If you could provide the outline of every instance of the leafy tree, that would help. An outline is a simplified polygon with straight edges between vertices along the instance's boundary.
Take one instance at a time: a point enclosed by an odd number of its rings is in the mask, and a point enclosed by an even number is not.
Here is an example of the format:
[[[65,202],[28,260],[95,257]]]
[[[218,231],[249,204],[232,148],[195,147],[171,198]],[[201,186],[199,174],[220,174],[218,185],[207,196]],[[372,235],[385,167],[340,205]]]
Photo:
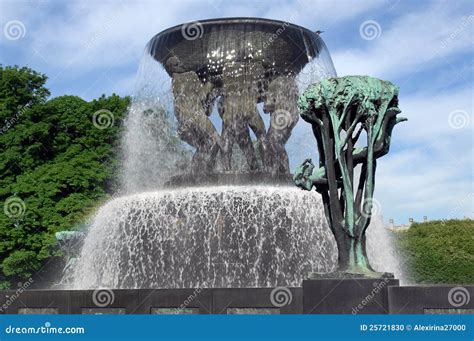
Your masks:
[[[416,223],[412,225],[408,231],[400,233],[398,236],[399,245],[405,256],[411,282],[422,283],[474,284],[474,220],[448,220],[446,221],[436,221],[425,223]]]
[[[0,121],[3,125],[0,132],[0,207],[4,209],[0,213],[0,286],[6,287],[7,283],[28,278],[41,269],[56,253],[52,247],[55,243],[54,232],[72,229],[86,219],[103,200],[117,188],[115,175],[118,164],[116,151],[124,115],[130,99],[114,95],[87,102],[76,96],[63,96],[48,100],[49,92],[45,87],[46,76],[24,67],[0,67]],[[110,119],[105,126],[100,120],[100,115],[105,115]]]
[[[44,87],[47,77],[26,67],[19,68],[17,65],[13,67],[9,66],[4,67],[0,66],[0,122],[8,118],[10,118],[16,113],[18,109],[23,107],[29,104],[44,103],[50,94],[49,90]]]

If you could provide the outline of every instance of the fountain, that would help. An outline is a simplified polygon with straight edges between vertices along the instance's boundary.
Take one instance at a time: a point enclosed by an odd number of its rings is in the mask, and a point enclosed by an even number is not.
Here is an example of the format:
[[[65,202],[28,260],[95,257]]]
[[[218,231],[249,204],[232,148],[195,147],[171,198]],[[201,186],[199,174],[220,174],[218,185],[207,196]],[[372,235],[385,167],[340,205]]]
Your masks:
[[[68,270],[69,285],[75,288],[113,287],[117,288],[254,287],[282,285],[297,286],[309,271],[328,271],[335,265],[335,245],[326,226],[318,197],[297,189],[291,183],[289,160],[285,146],[298,120],[297,97],[308,84],[329,76],[335,76],[335,71],[324,43],[318,35],[302,27],[278,21],[247,18],[230,18],[204,21],[176,26],[160,33],[150,40],[140,70],[136,94],[126,123],[123,176],[126,195],[111,201],[100,209],[90,228],[72,274]]]
[[[246,287],[299,286],[309,272],[330,272],[337,264],[337,246],[327,225],[319,196],[296,188],[291,182],[290,159],[285,147],[298,120],[297,99],[308,85],[336,74],[326,47],[319,35],[299,26],[273,20],[246,18],[209,20],[176,26],[160,33],[149,41],[140,70],[136,94],[127,119],[124,137],[123,195],[103,205],[88,230],[80,254],[71,262],[64,278],[65,286],[77,289],[105,287],[114,288],[182,288],[205,287],[239,288]]]
[[[152,38],[147,47],[140,66],[137,87],[125,124],[123,143],[122,192],[100,208],[90,224],[81,230],[57,232],[56,237],[68,259],[59,290],[27,290],[18,301],[18,291],[0,292],[0,307],[8,313],[129,314],[223,314],[227,313],[390,314],[431,312],[456,313],[472,311],[473,286],[446,285],[401,287],[390,271],[400,278],[401,273],[380,216],[373,215],[376,159],[388,153],[393,127],[404,119],[398,116],[398,88],[391,83],[366,76],[337,77],[326,47],[319,34],[286,22],[248,18],[229,18],[183,24],[164,31]],[[317,149],[319,157],[318,167],[307,158],[291,177],[289,170],[304,159],[291,150],[307,154]],[[317,139],[317,147],[305,143]],[[300,114],[305,122],[297,123]]]
[[[320,36],[302,27],[272,20],[244,18],[210,20],[181,25],[163,31],[150,40],[140,67],[134,103],[130,110],[124,142],[124,188],[129,192],[146,191],[168,182],[173,185],[189,184],[242,182],[247,183],[249,179],[290,181],[288,156],[285,147],[299,118],[297,103],[298,97],[307,86],[323,78],[337,75],[326,47]]]

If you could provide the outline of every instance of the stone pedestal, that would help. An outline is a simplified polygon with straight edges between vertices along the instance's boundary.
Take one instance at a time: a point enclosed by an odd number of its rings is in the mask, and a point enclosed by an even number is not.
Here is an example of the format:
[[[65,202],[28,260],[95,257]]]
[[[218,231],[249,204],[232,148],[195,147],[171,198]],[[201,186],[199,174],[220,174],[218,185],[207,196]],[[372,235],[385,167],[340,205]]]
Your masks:
[[[388,297],[388,286],[399,286],[399,280],[393,278],[393,275],[387,274],[381,278],[353,277],[349,278],[345,277],[332,276],[329,278],[318,277],[313,276],[309,279],[303,281],[303,312],[306,314],[386,314],[389,312]]]

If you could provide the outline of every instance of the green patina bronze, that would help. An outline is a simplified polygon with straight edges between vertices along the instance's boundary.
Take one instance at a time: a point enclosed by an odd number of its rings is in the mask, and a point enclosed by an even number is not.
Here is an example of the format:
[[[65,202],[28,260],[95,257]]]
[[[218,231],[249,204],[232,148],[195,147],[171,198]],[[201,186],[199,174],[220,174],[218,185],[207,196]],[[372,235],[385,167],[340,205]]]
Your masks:
[[[295,185],[309,191],[314,187],[321,194],[328,223],[336,239],[338,250],[338,272],[374,277],[379,275],[371,267],[367,258],[365,233],[371,219],[375,180],[376,160],[389,152],[391,134],[394,126],[407,119],[396,116],[401,112],[398,106],[398,87],[390,82],[366,76],[347,76],[339,78],[329,78],[309,87],[299,99],[298,104],[303,119],[312,124],[313,132],[317,141],[319,156],[319,168],[315,167],[309,158],[295,170],[294,179]],[[357,142],[364,131],[366,139],[365,146]]]
[[[66,261],[63,269],[63,273],[71,272],[75,265],[81,249],[83,240],[85,236],[86,225],[81,225],[75,228],[79,228],[76,230],[55,232],[55,236],[56,240],[59,247],[64,253],[64,257]]]

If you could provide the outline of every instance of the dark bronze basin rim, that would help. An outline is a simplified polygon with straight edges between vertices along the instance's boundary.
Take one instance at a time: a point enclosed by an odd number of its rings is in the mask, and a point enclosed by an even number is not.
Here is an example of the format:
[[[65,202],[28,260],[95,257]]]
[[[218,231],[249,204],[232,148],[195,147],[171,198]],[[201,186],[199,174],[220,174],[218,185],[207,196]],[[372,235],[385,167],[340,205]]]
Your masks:
[[[155,35],[150,41],[154,40],[155,37],[166,34],[176,31],[181,30],[183,25],[195,23],[199,23],[204,26],[213,25],[246,24],[265,24],[277,26],[287,26],[295,29],[299,29],[307,32],[314,35],[314,32],[302,26],[279,20],[261,18],[247,17],[230,17],[228,18],[218,18],[201,20],[197,20],[184,23],[168,28]]]
[[[212,19],[185,23],[167,29],[154,36],[148,43],[147,50],[155,59],[163,65],[170,76],[172,72],[167,64],[168,59],[171,55],[178,58],[181,72],[196,71],[200,77],[205,78],[207,74],[215,72],[209,69],[209,53],[220,50],[225,51],[232,50],[236,51],[235,59],[241,61],[246,59],[252,48],[260,52],[260,60],[266,60],[267,67],[272,67],[276,73],[286,74],[290,72],[296,74],[313,58],[318,56],[325,47],[324,43],[320,37],[309,29],[282,21],[254,18],[226,18],[222,19]],[[222,56],[212,57],[217,65],[222,65],[218,59]],[[215,71],[219,75],[221,71]]]
[[[195,187],[208,186],[253,186],[265,184],[265,185],[278,186],[289,186],[293,188],[294,184],[292,180],[292,175],[288,174],[270,174],[260,171],[255,172],[239,173],[228,172],[204,174],[185,174],[171,177],[169,181],[165,184],[165,188]]]

